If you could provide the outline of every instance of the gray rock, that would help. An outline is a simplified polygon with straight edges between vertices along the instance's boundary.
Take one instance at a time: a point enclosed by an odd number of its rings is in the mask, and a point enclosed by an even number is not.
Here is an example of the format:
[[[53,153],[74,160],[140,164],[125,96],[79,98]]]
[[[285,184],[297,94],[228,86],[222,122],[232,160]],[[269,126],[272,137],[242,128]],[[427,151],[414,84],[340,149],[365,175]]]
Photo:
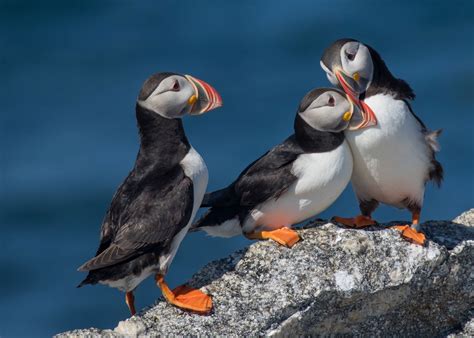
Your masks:
[[[315,221],[298,230],[303,240],[289,250],[270,241],[260,241],[224,259],[212,262],[199,271],[189,283],[212,295],[215,308],[210,316],[202,316],[181,311],[160,299],[154,306],[127,320],[120,322],[114,330],[78,330],[62,333],[58,337],[161,335],[186,336],[208,335],[229,336],[261,336],[347,335],[445,336],[452,333],[456,336],[473,335],[472,311],[474,307],[474,208],[451,221],[429,221],[422,226],[429,240],[425,248],[402,240],[399,232],[382,226],[361,230],[346,229],[330,223]]]
[[[456,334],[451,334],[447,337],[451,338],[455,338],[474,337],[474,318],[472,315],[471,317],[472,319],[465,324],[461,332],[455,333]],[[472,313],[473,314],[474,316],[474,313]]]

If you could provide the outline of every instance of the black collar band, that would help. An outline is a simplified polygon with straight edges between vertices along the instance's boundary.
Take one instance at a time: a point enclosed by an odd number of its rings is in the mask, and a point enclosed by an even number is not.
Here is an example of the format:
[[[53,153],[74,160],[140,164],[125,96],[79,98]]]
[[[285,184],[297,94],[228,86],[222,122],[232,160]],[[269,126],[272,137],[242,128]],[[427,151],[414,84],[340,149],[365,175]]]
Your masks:
[[[140,138],[140,149],[137,158],[135,169],[139,170],[152,167],[159,170],[167,170],[178,164],[186,155],[191,147],[185,133],[181,119],[167,119],[154,112],[142,107],[137,102],[136,109],[136,115]]]
[[[325,132],[317,130],[308,125],[298,113],[297,114],[294,125],[295,136],[298,143],[302,148],[305,152],[309,153],[320,152],[326,152],[331,151],[335,149],[343,143],[344,139],[344,132],[333,133],[335,132]]]

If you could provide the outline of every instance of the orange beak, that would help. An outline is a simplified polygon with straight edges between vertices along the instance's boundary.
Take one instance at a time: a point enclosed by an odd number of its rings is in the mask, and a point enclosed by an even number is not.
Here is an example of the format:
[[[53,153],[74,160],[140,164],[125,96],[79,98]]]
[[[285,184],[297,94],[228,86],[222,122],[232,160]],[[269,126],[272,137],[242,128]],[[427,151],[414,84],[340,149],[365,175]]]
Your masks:
[[[222,106],[222,99],[220,95],[212,86],[205,82],[189,75],[184,75],[192,85],[195,92],[194,97],[195,98],[191,97],[189,103],[193,105],[190,115],[198,115],[203,114],[211,110]]]
[[[360,118],[354,117],[352,120],[348,130],[356,130],[365,128],[377,125],[377,119],[373,111],[364,101],[359,99],[359,96],[349,83],[350,82],[346,79],[347,75],[340,70],[336,70],[335,74],[342,88],[354,105],[358,107],[360,111]]]

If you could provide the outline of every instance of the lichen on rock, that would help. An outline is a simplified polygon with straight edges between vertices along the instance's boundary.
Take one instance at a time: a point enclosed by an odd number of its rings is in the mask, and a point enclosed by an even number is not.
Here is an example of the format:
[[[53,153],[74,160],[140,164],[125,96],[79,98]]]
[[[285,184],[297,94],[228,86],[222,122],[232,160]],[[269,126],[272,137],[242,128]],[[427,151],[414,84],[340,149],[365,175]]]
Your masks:
[[[226,258],[209,263],[191,279],[190,284],[212,295],[215,308],[210,316],[202,316],[181,311],[161,299],[152,307],[125,321],[120,322],[114,330],[78,330],[62,333],[57,337],[162,335],[191,336],[211,335],[226,336],[254,336],[343,335],[441,336],[451,334],[472,329],[472,311],[474,305],[474,208],[451,221],[428,221],[421,227],[429,240],[425,248],[402,240],[399,232],[382,225],[364,230],[347,229],[322,221],[311,222],[298,231],[303,240],[290,249],[265,241],[258,242]]]

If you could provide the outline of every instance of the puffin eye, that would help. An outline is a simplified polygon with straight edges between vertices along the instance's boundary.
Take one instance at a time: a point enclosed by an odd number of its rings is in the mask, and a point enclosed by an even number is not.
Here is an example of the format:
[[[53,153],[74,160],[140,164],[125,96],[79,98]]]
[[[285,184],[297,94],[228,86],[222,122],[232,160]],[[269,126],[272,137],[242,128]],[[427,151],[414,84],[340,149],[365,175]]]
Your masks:
[[[355,54],[353,54],[346,52],[346,55],[349,60],[352,61],[355,59]]]
[[[330,96],[328,100],[328,104],[326,105],[333,107],[334,107],[335,101],[334,97]]]
[[[181,90],[180,89],[180,86],[178,81],[176,80],[172,88],[172,90],[177,91]]]

